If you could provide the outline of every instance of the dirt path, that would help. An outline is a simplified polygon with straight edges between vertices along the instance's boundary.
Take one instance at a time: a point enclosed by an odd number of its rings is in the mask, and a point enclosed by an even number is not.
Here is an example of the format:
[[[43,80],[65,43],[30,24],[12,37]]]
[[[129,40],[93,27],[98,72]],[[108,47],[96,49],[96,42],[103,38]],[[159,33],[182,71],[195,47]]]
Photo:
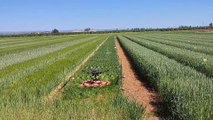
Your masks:
[[[160,119],[153,114],[156,112],[156,106],[153,105],[157,97],[157,94],[148,90],[145,86],[145,84],[141,82],[143,80],[140,80],[138,76],[135,73],[135,72],[132,67],[129,60],[128,59],[123,50],[118,42],[116,42],[117,53],[119,57],[121,65],[122,65],[122,72],[123,76],[122,87],[123,90],[125,95],[138,101],[139,103],[140,104],[146,108],[145,117],[146,120],[158,120]]]

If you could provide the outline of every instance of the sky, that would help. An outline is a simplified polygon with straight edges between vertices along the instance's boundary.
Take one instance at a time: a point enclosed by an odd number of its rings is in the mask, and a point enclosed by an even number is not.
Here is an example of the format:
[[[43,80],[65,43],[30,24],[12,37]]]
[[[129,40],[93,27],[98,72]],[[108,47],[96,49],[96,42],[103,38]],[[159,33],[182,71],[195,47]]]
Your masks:
[[[0,31],[50,31],[55,28],[60,30],[64,30],[83,29],[88,27],[96,29],[113,29],[142,28],[149,28],[172,27],[177,27],[183,25],[199,26],[203,25],[207,25],[213,21],[213,0],[0,0]]]

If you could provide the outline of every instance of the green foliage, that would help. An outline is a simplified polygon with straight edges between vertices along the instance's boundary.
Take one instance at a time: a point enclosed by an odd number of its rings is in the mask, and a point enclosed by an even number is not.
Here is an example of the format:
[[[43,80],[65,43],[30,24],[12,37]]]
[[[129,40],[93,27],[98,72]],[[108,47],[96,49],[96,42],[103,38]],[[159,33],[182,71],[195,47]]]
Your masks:
[[[67,73],[74,69],[76,65],[80,64],[83,59],[102,41],[103,36],[101,37],[93,37],[89,39],[78,39],[78,37],[75,37],[76,43],[70,38],[71,42],[76,44],[70,44],[62,49],[60,49],[57,51],[47,54],[43,56],[39,56],[36,58],[31,59],[17,64],[11,65],[1,70],[0,77],[1,92],[2,96],[0,98],[2,105],[5,107],[12,104],[21,104],[22,102],[26,102],[30,104],[34,104],[34,101],[39,101],[40,97],[47,94],[60,82],[64,79]],[[61,42],[67,43],[62,38]]]
[[[88,32],[92,29],[90,28],[84,28],[86,29],[83,31]]]
[[[165,38],[158,38],[160,37],[153,38],[152,36],[146,37],[140,35],[135,37],[138,37],[135,39],[139,39],[138,38],[144,40],[150,41],[162,44],[175,47],[183,49],[185,49],[193,51],[202,53],[206,54],[213,55],[213,47],[212,45],[211,47],[209,42],[208,44],[209,46],[205,45],[207,46],[203,45],[194,45],[190,44],[190,41],[184,42],[182,44],[182,40],[181,42],[176,42],[174,38],[174,40],[165,40]]]
[[[211,29],[213,27],[213,23],[210,23],[209,26]]]
[[[142,39],[135,37],[127,37],[131,40],[143,46],[153,50],[162,54],[179,62],[194,68],[195,69],[210,77],[213,77],[213,56],[201,53],[194,52],[190,50],[186,50],[184,49],[178,48],[171,46],[158,43],[150,41],[151,40]]]
[[[0,51],[0,56],[14,53],[18,53],[22,51],[30,50],[43,47],[47,47],[49,44],[49,46],[59,44],[61,43],[79,39],[89,37],[87,36],[81,35],[83,36],[47,36],[31,37],[13,38],[9,38],[1,40],[0,41],[1,44],[0,45],[1,46]]]
[[[213,80],[200,73],[189,67],[183,65],[163,55],[146,48],[142,46],[123,37],[119,36],[119,40],[126,51],[131,58],[134,62],[136,67],[140,74],[149,78],[151,85],[156,87],[162,100],[166,104],[161,107],[165,109],[163,113],[165,115],[167,112],[167,116],[162,116],[166,119],[182,119],[186,120],[190,119],[197,120],[202,120],[211,119],[213,116],[212,110],[213,102],[212,103],[213,95],[211,94],[213,91]]]
[[[59,32],[59,30],[57,29],[53,29],[51,33],[54,34],[58,34]]]
[[[122,119],[127,120],[131,119],[132,120],[136,120],[140,119],[144,112],[144,108],[134,101],[129,101],[127,98],[123,97],[123,96],[120,90],[121,82],[121,73],[115,46],[115,41],[112,35],[100,48],[93,57],[88,62],[84,68],[75,76],[75,79],[70,82],[69,83],[65,88],[63,99],[65,101],[74,100],[79,101],[86,100],[88,105],[90,105],[96,102],[98,103],[105,104],[107,103],[110,107],[102,106],[98,107],[104,110],[104,112],[99,114],[101,115],[95,118],[99,119],[106,114],[113,114],[112,116],[107,119],[113,119],[113,117],[113,116],[117,116],[114,119]],[[101,81],[102,80],[107,80],[111,82],[111,84],[112,85],[101,88],[86,88],[80,87],[80,84],[85,80],[91,79],[89,71],[94,68],[98,68],[104,71],[100,76]],[[90,108],[95,110],[95,107]],[[101,98],[99,97],[102,96]],[[99,111],[94,111],[97,112]]]
[[[146,112],[144,111],[146,110],[135,101],[130,101],[126,98],[123,96],[120,95],[116,97],[114,101],[114,105],[117,107],[118,111],[119,109],[122,110],[123,114],[126,114],[128,118],[126,119],[131,120],[140,120],[142,116],[142,113]]]
[[[106,35],[82,35],[80,36],[56,36],[25,38],[24,40],[15,38],[0,41],[6,46],[3,47],[8,48],[8,52],[1,52],[6,55],[17,54],[24,52],[30,53],[33,47],[39,50],[41,48],[49,48],[51,52],[37,56],[31,57],[28,60],[9,65],[0,70],[0,86],[1,84],[0,93],[1,93],[0,100],[1,104],[0,106],[1,110],[0,113],[1,119],[88,119],[90,118],[107,120],[110,119],[121,119],[138,118],[142,115],[143,111],[139,111],[141,107],[135,102],[126,101],[124,104],[133,107],[129,110],[137,111],[136,113],[126,114],[129,113],[127,107],[118,111],[116,106],[113,104],[117,95],[121,95],[120,86],[120,68],[116,52],[114,38],[111,36],[80,71],[76,75],[72,81],[66,87],[62,98],[51,104],[44,101],[46,97],[58,84],[64,80],[71,71],[75,70],[76,66],[79,66],[85,58],[93,52],[96,47],[106,39]],[[98,68],[106,71],[98,77],[103,80],[107,80],[111,81],[111,85],[103,88],[84,88],[80,87],[81,82],[86,79],[91,79],[90,74],[87,73],[93,68]],[[17,46],[16,48],[21,51],[13,52],[13,48],[9,50],[10,46]],[[55,51],[51,50],[61,46],[63,46]],[[44,46],[39,47],[43,42]],[[27,49],[22,49],[26,45]],[[34,55],[28,54],[26,56],[32,56]]]

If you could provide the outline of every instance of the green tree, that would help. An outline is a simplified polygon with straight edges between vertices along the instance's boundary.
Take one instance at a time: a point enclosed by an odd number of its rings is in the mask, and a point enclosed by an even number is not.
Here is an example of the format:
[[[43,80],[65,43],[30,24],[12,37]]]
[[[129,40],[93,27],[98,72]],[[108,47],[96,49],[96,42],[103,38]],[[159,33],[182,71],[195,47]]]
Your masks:
[[[87,28],[83,31],[88,32],[92,29],[91,28]]]
[[[211,29],[213,27],[213,23],[210,23],[209,26]]]
[[[60,33],[59,32],[59,30],[55,29],[53,29],[51,33],[56,34]]]

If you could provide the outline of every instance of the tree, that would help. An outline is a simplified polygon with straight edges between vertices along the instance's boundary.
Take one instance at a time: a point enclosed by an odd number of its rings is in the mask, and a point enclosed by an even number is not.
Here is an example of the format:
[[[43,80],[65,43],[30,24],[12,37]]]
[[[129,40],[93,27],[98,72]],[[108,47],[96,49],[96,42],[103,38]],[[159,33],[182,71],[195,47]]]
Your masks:
[[[60,33],[59,32],[59,30],[55,29],[53,29],[51,33],[56,34]]]
[[[83,31],[88,32],[92,29],[91,28],[87,28]]]
[[[211,29],[213,27],[213,23],[210,23],[209,26]]]

